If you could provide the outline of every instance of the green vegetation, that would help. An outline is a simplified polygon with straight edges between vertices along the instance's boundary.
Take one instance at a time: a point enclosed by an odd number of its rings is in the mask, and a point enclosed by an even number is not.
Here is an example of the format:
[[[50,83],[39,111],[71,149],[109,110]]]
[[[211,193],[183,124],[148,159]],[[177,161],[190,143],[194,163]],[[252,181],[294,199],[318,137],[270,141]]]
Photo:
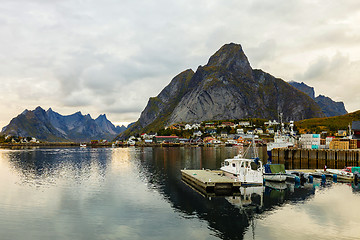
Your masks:
[[[314,118],[295,122],[295,126],[299,133],[304,133],[308,132],[317,133],[321,133],[322,131],[326,131],[331,135],[335,134],[338,130],[347,130],[350,123],[351,125],[352,121],[360,121],[360,111],[356,111],[356,112],[351,113],[340,116],[332,117],[318,118]]]

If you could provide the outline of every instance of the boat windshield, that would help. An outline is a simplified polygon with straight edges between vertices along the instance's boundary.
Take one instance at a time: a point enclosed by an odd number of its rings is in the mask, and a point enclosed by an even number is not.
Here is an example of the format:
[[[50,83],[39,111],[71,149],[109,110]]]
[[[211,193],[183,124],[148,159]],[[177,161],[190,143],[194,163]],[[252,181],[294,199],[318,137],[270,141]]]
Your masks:
[[[253,170],[257,170],[260,166],[261,165],[254,162],[251,162],[251,169]]]

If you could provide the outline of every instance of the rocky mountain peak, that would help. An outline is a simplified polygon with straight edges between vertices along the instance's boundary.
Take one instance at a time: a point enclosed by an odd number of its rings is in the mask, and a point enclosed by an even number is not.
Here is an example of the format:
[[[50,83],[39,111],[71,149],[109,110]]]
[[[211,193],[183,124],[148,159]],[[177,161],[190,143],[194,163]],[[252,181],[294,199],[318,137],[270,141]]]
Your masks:
[[[106,114],[100,114],[97,119],[98,119],[101,120],[99,119],[103,120],[107,120]]]
[[[45,110],[39,106],[35,108],[34,112],[45,112]]]
[[[252,69],[248,60],[240,44],[230,43],[231,44],[226,44],[219,49],[215,54],[211,56],[206,66],[209,67],[215,66],[218,67],[223,67],[227,70],[236,73],[246,74],[251,75]]]
[[[222,46],[209,60],[207,65],[199,67],[195,73],[191,70],[186,70],[175,77],[168,86],[163,89],[157,97],[152,97],[136,123],[128,128],[121,137],[142,132],[156,131],[166,126],[182,122],[198,122],[212,120],[254,118],[276,119],[279,112],[284,113],[284,119],[299,120],[325,116],[314,100],[294,88],[284,81],[260,70],[253,70],[240,44],[229,43]]]

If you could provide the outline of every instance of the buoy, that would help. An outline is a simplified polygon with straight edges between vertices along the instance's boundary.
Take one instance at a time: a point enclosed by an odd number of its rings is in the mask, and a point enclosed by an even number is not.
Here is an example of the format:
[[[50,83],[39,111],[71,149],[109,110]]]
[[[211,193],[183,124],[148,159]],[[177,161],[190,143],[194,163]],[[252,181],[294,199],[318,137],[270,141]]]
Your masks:
[[[303,185],[305,185],[303,184],[307,181],[304,174],[302,172],[300,175],[300,184]]]
[[[313,176],[311,175],[310,174],[308,178],[309,182],[309,183],[313,183]]]
[[[335,182],[336,184],[337,180],[337,175],[335,173],[333,176],[333,182]]]
[[[321,178],[322,182],[326,182],[326,177],[323,173],[321,176]]]
[[[355,185],[357,185],[360,177],[360,174],[357,172],[355,172],[354,175],[354,181]]]

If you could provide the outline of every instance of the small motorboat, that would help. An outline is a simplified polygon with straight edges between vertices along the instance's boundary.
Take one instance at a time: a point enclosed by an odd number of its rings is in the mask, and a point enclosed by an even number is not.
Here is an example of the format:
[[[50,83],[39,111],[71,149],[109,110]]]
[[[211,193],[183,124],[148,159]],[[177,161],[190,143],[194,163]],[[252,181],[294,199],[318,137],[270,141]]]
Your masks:
[[[263,176],[265,180],[266,181],[285,182],[287,178],[287,175],[285,171],[285,167],[284,164],[265,164],[264,167],[264,174]]]
[[[242,185],[263,185],[263,167],[262,163],[258,157],[257,158],[257,153],[255,147],[253,140],[244,155],[241,153],[233,158],[229,159],[225,159],[220,169],[221,169],[227,177],[233,178],[242,183]],[[254,154],[254,158],[246,158],[244,157],[251,147]]]

